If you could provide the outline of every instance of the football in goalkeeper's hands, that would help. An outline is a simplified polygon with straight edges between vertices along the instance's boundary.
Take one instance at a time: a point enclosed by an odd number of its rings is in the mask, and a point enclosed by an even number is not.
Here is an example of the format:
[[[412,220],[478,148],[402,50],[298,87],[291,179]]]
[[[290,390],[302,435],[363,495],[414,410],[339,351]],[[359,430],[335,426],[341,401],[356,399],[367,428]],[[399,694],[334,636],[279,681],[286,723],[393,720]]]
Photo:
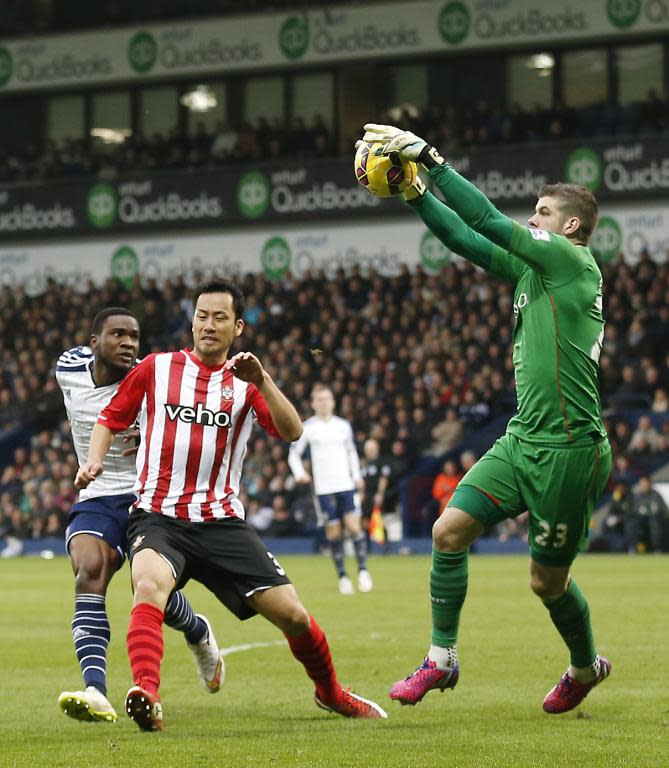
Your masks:
[[[408,188],[414,181],[418,172],[416,164],[411,161],[403,161],[398,152],[392,152],[387,155],[378,155],[374,152],[383,145],[379,142],[372,143],[363,141],[359,143],[354,160],[354,168],[357,181],[372,194],[385,198],[400,194]]]

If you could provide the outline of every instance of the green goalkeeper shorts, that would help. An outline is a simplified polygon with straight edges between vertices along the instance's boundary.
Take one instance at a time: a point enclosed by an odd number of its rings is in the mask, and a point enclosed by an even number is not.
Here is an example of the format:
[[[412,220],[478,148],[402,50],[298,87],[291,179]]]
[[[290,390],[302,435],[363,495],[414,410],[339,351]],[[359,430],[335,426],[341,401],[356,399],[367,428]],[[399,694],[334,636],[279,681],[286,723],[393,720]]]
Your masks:
[[[591,516],[597,501],[605,487],[612,468],[611,448],[607,438],[585,445],[563,447],[547,446],[526,442],[508,433],[499,439],[463,477],[448,505],[465,511],[489,528],[508,518],[514,518],[527,510],[529,514],[529,541],[532,559],[546,566],[569,566],[579,552],[586,548]],[[483,493],[473,495],[472,487]]]

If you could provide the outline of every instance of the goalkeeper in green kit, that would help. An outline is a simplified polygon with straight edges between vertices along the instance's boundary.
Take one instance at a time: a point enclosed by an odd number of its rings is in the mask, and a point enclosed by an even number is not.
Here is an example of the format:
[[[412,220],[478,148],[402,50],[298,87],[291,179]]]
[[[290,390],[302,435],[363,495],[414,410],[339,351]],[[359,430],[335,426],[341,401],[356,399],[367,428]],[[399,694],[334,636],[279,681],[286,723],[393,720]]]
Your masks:
[[[500,279],[515,284],[513,356],[519,409],[503,435],[461,480],[445,511],[434,525],[430,594],[432,606],[432,637],[428,654],[415,672],[392,686],[390,697],[404,704],[417,704],[429,690],[455,688],[459,674],[456,645],[460,616],[468,584],[468,548],[479,535],[504,519],[529,511],[530,586],[546,607],[553,622],[569,650],[571,666],[544,700],[543,710],[554,715],[574,709],[611,672],[611,662],[596,653],[587,601],[570,574],[571,563],[586,543],[591,514],[611,472],[611,450],[601,418],[597,374],[604,329],[602,310],[602,276],[587,244],[597,222],[597,203],[591,192],[583,187],[559,183],[543,187],[527,228],[502,215],[480,191],[451,168],[434,148],[412,133],[390,126],[367,124],[363,140],[380,143],[377,154],[399,153],[402,159],[422,163],[448,203],[443,205],[418,178],[403,196],[430,229],[448,247]]]

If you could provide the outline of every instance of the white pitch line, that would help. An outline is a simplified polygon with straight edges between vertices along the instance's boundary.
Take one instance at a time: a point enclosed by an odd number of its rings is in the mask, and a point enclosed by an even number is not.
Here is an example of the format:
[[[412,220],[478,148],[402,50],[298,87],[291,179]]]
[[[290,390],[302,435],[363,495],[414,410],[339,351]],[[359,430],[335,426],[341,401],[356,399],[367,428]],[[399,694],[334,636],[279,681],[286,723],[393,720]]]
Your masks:
[[[225,657],[233,653],[241,652],[266,647],[272,647],[286,644],[286,640],[277,640],[275,641],[258,642],[236,645],[225,648],[221,650],[221,655]]]

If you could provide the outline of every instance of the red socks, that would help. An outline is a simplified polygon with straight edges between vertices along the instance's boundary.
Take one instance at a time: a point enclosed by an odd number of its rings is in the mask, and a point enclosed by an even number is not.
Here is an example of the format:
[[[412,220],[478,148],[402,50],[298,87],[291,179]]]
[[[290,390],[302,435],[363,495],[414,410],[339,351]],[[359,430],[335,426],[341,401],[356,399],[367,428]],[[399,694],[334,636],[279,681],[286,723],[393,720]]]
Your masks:
[[[127,647],[131,670],[135,684],[151,693],[157,693],[160,682],[160,665],[162,660],[164,649],[162,630],[164,612],[149,603],[139,603],[132,609],[127,636]]]
[[[336,676],[326,637],[314,618],[310,615],[310,626],[308,631],[297,637],[285,635],[295,658],[302,663],[309,677],[314,681],[318,698],[325,703],[332,704],[338,699],[341,692],[341,687],[338,682]]]
[[[163,654],[163,641],[162,628],[164,613],[156,607],[147,603],[135,605],[132,611],[127,636],[127,647],[134,683],[150,693],[157,693],[160,682],[160,666]],[[314,682],[319,699],[325,703],[331,704],[337,701],[341,692],[341,687],[337,680],[326,637],[314,618],[310,616],[310,626],[308,631],[297,637],[286,636],[294,657],[303,664],[308,675]]]

